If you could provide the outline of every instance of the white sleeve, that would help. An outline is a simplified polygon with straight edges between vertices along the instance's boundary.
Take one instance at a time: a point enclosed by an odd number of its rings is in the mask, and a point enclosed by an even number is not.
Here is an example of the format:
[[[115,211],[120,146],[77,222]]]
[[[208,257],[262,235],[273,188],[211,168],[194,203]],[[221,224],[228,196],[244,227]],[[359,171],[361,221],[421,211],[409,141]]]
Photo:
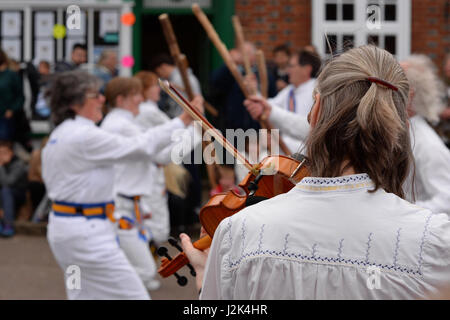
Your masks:
[[[103,164],[109,164],[124,160],[138,160],[144,157],[153,158],[157,151],[170,141],[171,135],[173,131],[179,128],[184,128],[184,124],[178,117],[165,124],[151,128],[145,132],[136,136],[130,137],[125,137],[117,134],[113,134],[96,127],[85,132],[85,136],[80,147],[84,158],[89,161],[97,162]]]
[[[229,288],[223,288],[222,277],[229,279],[229,271],[224,270],[227,262],[225,257],[227,256],[230,246],[226,236],[231,231],[228,227],[228,217],[220,223],[215,232],[209,253],[205,269],[201,294],[199,298],[202,300],[218,300],[231,299],[233,298],[224,292],[230,292]]]
[[[157,164],[164,165],[169,164],[172,160],[172,151],[175,145],[179,144],[181,142],[179,141],[173,141],[168,145],[158,152],[155,155],[153,159]],[[185,131],[184,134],[188,134],[190,138],[189,140],[191,143],[191,148],[181,150],[187,153],[181,153],[180,157],[184,158],[186,156],[194,149],[201,144],[202,140],[201,132],[196,132],[194,125],[190,125]]]
[[[287,92],[290,90],[290,85],[279,92],[275,97],[267,99],[268,103],[272,106],[275,106],[282,109],[285,109],[286,107],[284,104],[288,103],[287,102],[286,96],[290,93]]]
[[[444,212],[450,215],[450,151],[446,148],[444,144],[438,144],[431,141],[423,141],[422,146],[414,153],[416,166],[415,170],[420,182],[422,185],[420,190],[426,190],[426,193],[432,196],[430,198],[415,202],[418,206],[429,209],[433,212],[436,213]]]
[[[450,271],[449,267],[450,263],[450,222],[447,215],[443,214],[433,214],[431,220],[423,245],[424,261],[422,264],[422,271],[424,279],[428,286],[428,296],[438,296],[438,298],[443,298],[440,290],[444,289],[450,285]]]
[[[275,127],[280,129],[282,133],[287,134],[302,141],[305,141],[309,133],[310,129],[309,123],[307,122],[307,118],[299,114],[293,113],[271,104],[272,108],[269,118],[269,120]]]

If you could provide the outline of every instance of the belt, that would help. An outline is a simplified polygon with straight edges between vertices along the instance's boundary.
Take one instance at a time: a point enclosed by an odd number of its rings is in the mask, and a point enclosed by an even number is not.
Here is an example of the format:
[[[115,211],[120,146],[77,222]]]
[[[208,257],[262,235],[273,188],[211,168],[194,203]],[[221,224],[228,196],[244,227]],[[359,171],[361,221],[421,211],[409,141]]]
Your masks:
[[[104,219],[108,218],[113,221],[114,203],[112,202],[85,204],[71,203],[59,201],[54,201],[52,205],[52,210],[56,216],[71,217],[76,217],[83,216],[87,218],[87,219],[96,218]]]
[[[134,196],[130,196],[124,195],[119,193],[118,196],[127,199],[134,202],[134,211],[136,218],[136,219],[139,224],[142,223],[142,219],[141,212],[139,204],[141,196],[140,195]]]

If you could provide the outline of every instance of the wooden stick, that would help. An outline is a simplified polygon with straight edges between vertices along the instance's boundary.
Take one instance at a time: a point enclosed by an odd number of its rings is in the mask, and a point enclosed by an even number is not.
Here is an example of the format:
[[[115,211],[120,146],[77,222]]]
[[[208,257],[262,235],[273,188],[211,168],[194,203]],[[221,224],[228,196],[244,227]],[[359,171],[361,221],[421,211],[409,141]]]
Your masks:
[[[253,73],[251,69],[251,65],[246,51],[245,48],[245,39],[242,26],[240,22],[240,20],[238,16],[234,15],[233,17],[232,15],[232,22],[234,29],[236,37],[236,41],[237,43],[236,47],[241,49],[240,50],[243,58],[244,68],[245,66],[246,75],[249,75]]]
[[[193,3],[192,8],[193,12],[205,30],[208,36],[215,46],[219,53],[222,57],[229,70],[235,79],[242,91],[245,97],[248,98],[250,97],[250,93],[244,83],[243,78],[236,65],[232,59],[226,47],[220,39],[214,28],[207,17],[197,3]],[[279,141],[280,147],[286,155],[290,155],[291,153],[289,149],[280,136]],[[262,127],[270,130],[272,127],[267,120],[261,120],[260,123]]]
[[[189,100],[191,100],[195,97],[191,86],[187,72],[188,65],[187,60],[185,55],[182,55],[178,45],[177,39],[174,32],[168,14],[160,14],[159,18],[171,55],[174,60],[177,67],[180,73],[184,87],[184,90],[188,96]]]
[[[268,97],[268,81],[267,68],[263,51],[261,50],[257,50],[256,55],[259,76],[260,82],[260,88],[262,96],[267,99]]]
[[[193,12],[204,29],[221,56],[229,70],[237,82],[245,97],[247,97],[250,95],[246,86],[245,86],[243,78],[231,56],[228,51],[226,47],[220,39],[214,28],[207,17],[202,10],[197,4],[193,4],[192,7]]]

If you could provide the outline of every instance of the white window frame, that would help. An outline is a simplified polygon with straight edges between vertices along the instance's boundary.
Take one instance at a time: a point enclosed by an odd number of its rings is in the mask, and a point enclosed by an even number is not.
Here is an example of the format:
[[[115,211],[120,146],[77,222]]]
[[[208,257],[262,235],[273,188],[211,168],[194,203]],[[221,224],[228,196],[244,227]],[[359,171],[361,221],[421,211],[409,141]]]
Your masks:
[[[94,9],[117,9],[121,15],[125,13],[131,12],[134,5],[133,1],[119,0],[100,1],[96,0],[39,0],[0,0],[0,10],[6,10],[23,11],[23,61],[31,61],[33,57],[32,52],[32,42],[33,36],[32,15],[34,10],[57,10],[56,22],[60,24],[66,24],[63,20],[63,13],[69,5],[75,4],[79,5],[81,10],[87,10],[88,15],[87,19],[88,27],[87,33],[88,56],[88,64],[94,64]],[[119,59],[128,55],[132,55],[132,26],[121,24],[119,31],[119,42],[118,46],[119,52]],[[63,39],[58,39],[56,45],[56,61],[64,59],[63,54]],[[119,63],[119,74],[122,76],[132,76],[132,68],[126,67]]]
[[[368,35],[378,35],[380,40],[379,45],[384,49],[384,36],[388,35],[392,35],[396,36],[396,57],[400,60],[407,58],[411,52],[411,0],[380,0],[379,3],[389,4],[393,2],[397,4],[396,12],[397,14],[397,21],[384,21],[384,5],[382,5],[381,19],[381,24],[380,29],[369,29],[367,25],[367,7],[369,4],[378,1],[372,0],[354,0],[354,21],[327,21],[325,15],[325,5],[328,3],[335,3],[339,4],[353,2],[348,0],[312,0],[312,41],[322,56],[326,57],[330,55],[326,54],[325,38],[325,34],[335,34],[342,37],[343,34],[354,35],[354,45],[359,46],[367,44]],[[338,20],[341,15],[338,8]],[[343,50],[339,46],[337,50]]]

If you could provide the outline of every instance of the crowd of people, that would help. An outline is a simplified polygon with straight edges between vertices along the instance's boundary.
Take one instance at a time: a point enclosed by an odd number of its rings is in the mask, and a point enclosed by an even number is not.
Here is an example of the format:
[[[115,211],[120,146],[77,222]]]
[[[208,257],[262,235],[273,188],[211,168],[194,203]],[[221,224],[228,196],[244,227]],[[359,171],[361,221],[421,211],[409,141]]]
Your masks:
[[[193,247],[187,234],[181,234],[183,247],[197,273],[197,286],[204,299],[417,298],[437,290],[449,278],[450,150],[450,54],[446,57],[442,74],[429,57],[416,54],[399,63],[387,51],[371,46],[352,49],[325,61],[311,45],[294,52],[288,45],[275,46],[268,67],[268,96],[246,95],[225,64],[211,73],[208,93],[202,90],[200,82],[190,68],[187,73],[194,97],[191,102],[200,113],[205,113],[206,99],[217,109],[218,117],[209,117],[222,133],[227,129],[261,129],[261,119],[269,120],[291,152],[307,155],[310,174],[288,193],[249,207],[222,222],[216,231],[209,254]],[[141,70],[131,77],[118,76],[118,58],[115,50],[104,50],[93,68],[87,68],[87,47],[81,43],[73,46],[71,61],[61,61],[52,66],[46,61],[40,61],[37,68],[30,63],[16,64],[0,50],[0,236],[14,236],[14,221],[21,210],[27,207],[25,219],[48,222],[48,241],[56,260],[64,272],[73,263],[81,267],[83,287],[78,290],[67,288],[68,299],[146,299],[161,286],[156,276],[157,263],[152,253],[172,235],[190,231],[189,226],[197,224],[199,210],[209,197],[226,191],[242,192],[237,186],[248,171],[241,165],[224,164],[206,168],[191,160],[176,165],[172,160],[172,133],[182,129],[195,143],[180,158],[193,160],[194,149],[202,147],[201,135],[192,124],[193,118],[159,88],[158,78],[169,80],[177,88],[184,88],[183,78],[172,57],[163,53],[153,58],[149,70]],[[248,43],[229,51],[251,93],[261,91],[255,45]],[[381,290],[367,291],[364,266],[380,266],[386,286]],[[32,119],[52,122],[50,136],[33,140],[30,124]],[[244,155],[268,142],[258,141],[256,145],[246,144]],[[243,55],[251,62],[252,75],[245,74]],[[253,162],[260,162],[267,152],[262,150]]]

